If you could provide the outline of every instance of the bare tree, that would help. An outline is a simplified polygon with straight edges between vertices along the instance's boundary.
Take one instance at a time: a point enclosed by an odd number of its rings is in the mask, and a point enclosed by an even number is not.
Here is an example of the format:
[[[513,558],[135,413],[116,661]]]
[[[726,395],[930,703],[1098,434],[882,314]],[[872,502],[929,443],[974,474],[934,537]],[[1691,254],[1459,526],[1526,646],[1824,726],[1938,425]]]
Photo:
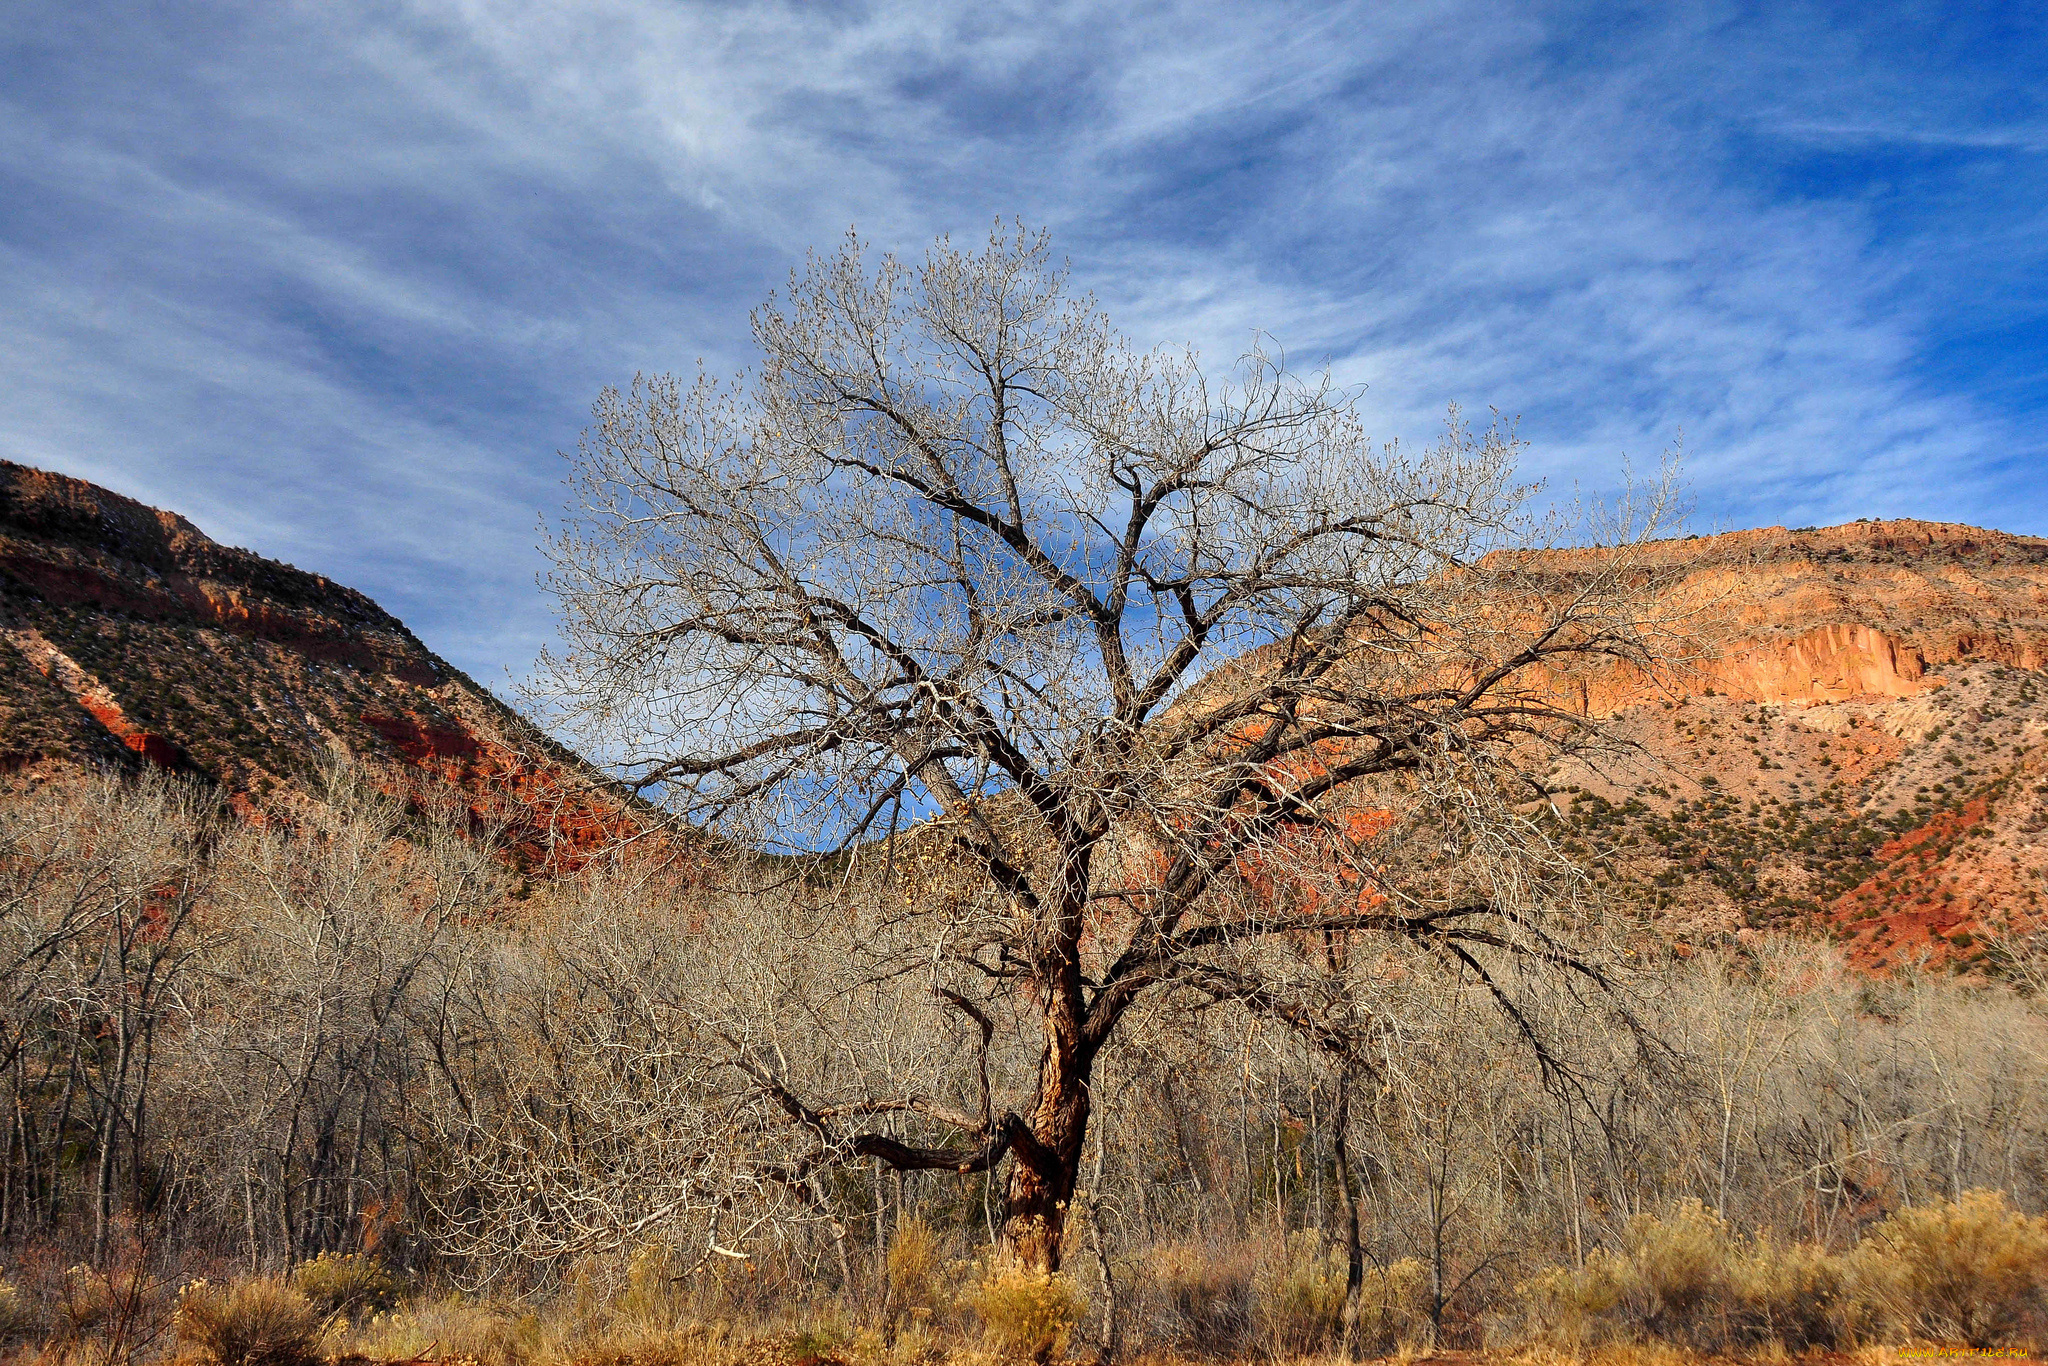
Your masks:
[[[1590,890],[1531,813],[1553,760],[1598,738],[1583,703],[1590,680],[1659,666],[1655,577],[1633,551],[1667,512],[1661,492],[1633,510],[1601,549],[1565,559],[1527,553],[1547,537],[1512,478],[1518,442],[1502,424],[1474,433],[1454,412],[1441,442],[1419,453],[1366,440],[1352,395],[1256,347],[1225,380],[1206,376],[1192,354],[1134,351],[1052,262],[1046,237],[1017,228],[970,252],[940,241],[917,267],[885,255],[871,272],[858,238],[810,266],[753,316],[762,364],[749,383],[648,377],[603,395],[575,460],[575,505],[549,546],[566,647],[543,661],[543,692],[577,736],[692,824],[801,855],[860,849],[880,899],[907,827],[966,881],[961,896],[911,895],[874,975],[926,973],[936,1001],[988,1039],[1000,1004],[1028,1000],[1040,1058],[1017,1103],[901,1094],[887,1104],[954,1135],[917,1144],[857,1126],[875,1105],[829,1117],[761,1050],[728,1058],[828,1158],[872,1157],[903,1169],[986,1170],[1005,1160],[1005,1244],[1025,1266],[1054,1269],[1082,1159],[1094,1063],[1140,998],[1171,988],[1328,1030],[1273,978],[1273,965],[1332,937],[1405,940],[1470,973],[1542,1048],[1526,987],[1602,981],[1601,967],[1574,947]]]
[[[322,772],[321,802],[306,809],[291,830],[250,826],[229,832],[215,851],[212,917],[219,939],[197,969],[186,1063],[169,1098],[192,1123],[202,1116],[218,1127],[218,1137],[186,1160],[201,1172],[193,1184],[226,1228],[240,1227],[251,1266],[357,1247],[369,1205],[383,1205],[402,1192],[409,1151],[394,1152],[394,1131],[406,1100],[418,1094],[438,1037],[432,1013],[453,965],[474,951],[475,928],[504,888],[488,829],[472,824],[469,811],[425,792],[416,812],[374,789],[368,773],[334,762]]]
[[[64,1200],[67,1171],[83,1151],[93,1156],[76,1171],[91,1214],[93,1257],[106,1257],[123,1176],[137,1200],[149,1177],[145,1143],[153,1125],[154,1082],[166,1031],[183,1012],[182,991],[206,935],[194,918],[210,877],[203,852],[214,830],[204,797],[158,774],[132,784],[102,773],[59,785],[40,800],[24,801],[0,817],[0,1000],[8,1005],[0,1032],[0,1067],[13,1074],[14,1103],[6,1156],[20,1146],[24,1180],[6,1179],[8,1201],[0,1202],[0,1226],[6,1226],[14,1192],[33,1199],[42,1222],[54,1222]],[[52,1107],[34,1103],[54,1087],[58,1099]],[[40,1149],[47,1163],[40,1169],[31,1155]]]

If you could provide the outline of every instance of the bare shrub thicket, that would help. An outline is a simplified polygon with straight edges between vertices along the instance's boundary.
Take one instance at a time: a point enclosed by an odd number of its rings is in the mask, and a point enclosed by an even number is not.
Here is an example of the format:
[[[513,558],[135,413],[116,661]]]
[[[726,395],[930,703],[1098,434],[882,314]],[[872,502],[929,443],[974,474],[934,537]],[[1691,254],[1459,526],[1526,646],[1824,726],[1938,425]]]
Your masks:
[[[1428,955],[1298,959],[1293,985],[1389,1022],[1373,1072],[1262,1011],[1162,992],[1130,1017],[1130,1043],[1095,1073],[1095,1125],[1059,1282],[1006,1283],[986,1252],[1000,1240],[1001,1186],[988,1171],[899,1173],[872,1162],[803,1166],[811,1148],[738,1059],[770,1055],[832,1115],[859,1112],[889,1142],[930,1143],[932,1122],[901,1095],[976,1094],[1033,1074],[1038,1051],[1027,1001],[979,1024],[920,1008],[924,983],[879,972],[859,947],[895,932],[848,909],[848,879],[766,865],[746,894],[615,868],[508,903],[494,868],[430,811],[403,809],[341,775],[327,807],[292,829],[230,830],[164,783],[52,785],[0,807],[8,857],[12,1052],[4,1175],[16,1333],[168,1342],[175,1289],[196,1274],[221,1287],[271,1277],[266,1306],[307,1302],[360,1343],[413,1351],[448,1333],[510,1363],[555,1342],[512,1309],[442,1298],[450,1281],[546,1305],[594,1342],[693,1332],[692,1324],[860,1325],[907,1340],[981,1332],[1030,1353],[1059,1337],[1232,1353],[1517,1339],[1807,1345],[1926,1335],[1989,1343],[2038,1338],[2048,1173],[2047,1017],[2028,994],[1934,977],[1862,978],[1821,945],[1775,942],[1651,966],[1631,1017],[1587,1011],[1545,1022],[1549,1067],[1474,977],[1431,970]],[[129,952],[130,1061],[122,1072],[120,1003],[92,974],[121,972],[122,916],[144,921]],[[1642,1030],[1669,1045],[1656,1070],[1641,1066]]]

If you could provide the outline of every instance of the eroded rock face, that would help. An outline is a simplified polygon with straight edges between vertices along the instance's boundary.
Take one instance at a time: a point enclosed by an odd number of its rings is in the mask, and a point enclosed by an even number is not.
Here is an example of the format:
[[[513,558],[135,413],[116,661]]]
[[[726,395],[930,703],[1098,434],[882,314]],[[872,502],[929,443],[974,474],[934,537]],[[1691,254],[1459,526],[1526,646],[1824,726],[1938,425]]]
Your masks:
[[[87,763],[167,766],[217,785],[238,805],[254,810],[313,797],[319,764],[332,752],[356,758],[396,789],[432,781],[465,792],[480,820],[512,825],[511,844],[527,858],[554,862],[595,846],[630,822],[625,803],[593,771],[431,652],[396,619],[367,597],[326,578],[214,542],[187,520],[73,479],[0,460],[0,767]]]
[[[1770,927],[1818,930],[1842,939],[1854,960],[1879,970],[1922,959],[1971,971],[1988,967],[1986,938],[2048,926],[2048,656],[2048,540],[1935,523],[1893,520],[1798,532],[1775,528],[1670,544],[1660,553],[1697,566],[1683,576],[1673,597],[1711,610],[1719,631],[1717,656],[1659,690],[1617,678],[1595,705],[1635,747],[1631,760],[1563,766],[1553,778],[1581,830],[1581,842],[1621,884],[1644,888],[1674,935],[1724,938]]]
[[[1924,690],[1930,669],[1982,661],[2035,670],[2048,662],[2048,541],[1950,524],[1897,520],[1793,531],[1775,527],[1671,544],[1666,555],[1703,557],[1701,568],[1687,579],[1679,592],[1702,606],[1718,605],[1727,635],[1719,659],[1707,669],[1707,683],[1720,692],[1758,701],[1823,702],[1873,695],[1904,698]]]

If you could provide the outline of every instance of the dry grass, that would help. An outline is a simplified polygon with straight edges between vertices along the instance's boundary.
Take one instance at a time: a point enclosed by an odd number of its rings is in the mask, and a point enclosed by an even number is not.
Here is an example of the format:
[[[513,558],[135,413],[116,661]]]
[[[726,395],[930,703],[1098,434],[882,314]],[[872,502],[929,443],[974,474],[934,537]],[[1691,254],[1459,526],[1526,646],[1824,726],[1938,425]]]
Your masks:
[[[289,1277],[191,1283],[168,1315],[188,1366],[312,1366],[317,1359],[511,1366],[985,1366],[1091,1353],[1078,1338],[1089,1304],[1076,1278],[960,1260],[946,1235],[910,1220],[848,1298],[803,1293],[800,1263],[772,1271],[774,1287],[763,1301],[760,1267],[729,1284],[658,1244],[575,1268],[547,1299],[497,1301],[447,1294],[406,1298],[394,1278],[368,1258],[328,1257],[300,1265]],[[1665,1366],[1716,1359],[1785,1366],[1797,1360],[1889,1366],[1910,1343],[1967,1343],[1973,1348],[2031,1347],[2048,1339],[2048,1219],[2019,1212],[1997,1193],[1976,1191],[1950,1203],[1895,1212],[1846,1251],[1761,1236],[1742,1238],[1696,1200],[1632,1221],[1611,1249],[1591,1251],[1581,1266],[1548,1268],[1524,1280],[1510,1315],[1484,1305],[1490,1353],[1431,1356],[1431,1360]],[[1270,1230],[1236,1242],[1177,1242],[1134,1254],[1117,1271],[1123,1366],[1168,1366],[1175,1361],[1336,1362],[1344,1352],[1414,1361],[1431,1341],[1426,1271],[1413,1259],[1367,1269],[1348,1324],[1344,1251],[1316,1232]],[[52,1330],[41,1366],[110,1366],[151,1359],[162,1349],[118,1330],[116,1282],[76,1266],[26,1283],[37,1293],[23,1296],[0,1280],[0,1338],[37,1325]]]
[[[999,1356],[1043,1362],[1063,1352],[1073,1331],[1085,1313],[1088,1303],[1070,1276],[1057,1273],[1047,1274],[1000,1264],[989,1271],[966,1297],[981,1325],[984,1340]]]
[[[524,1366],[535,1357],[545,1338],[538,1316],[481,1301],[453,1295],[447,1298],[418,1301],[395,1312],[375,1315],[331,1344],[337,1354],[359,1356],[378,1361],[460,1361],[481,1366]]]
[[[306,1366],[315,1359],[314,1345],[324,1317],[299,1291],[283,1281],[250,1278],[221,1285],[199,1280],[181,1289],[172,1321],[177,1338],[206,1366]]]

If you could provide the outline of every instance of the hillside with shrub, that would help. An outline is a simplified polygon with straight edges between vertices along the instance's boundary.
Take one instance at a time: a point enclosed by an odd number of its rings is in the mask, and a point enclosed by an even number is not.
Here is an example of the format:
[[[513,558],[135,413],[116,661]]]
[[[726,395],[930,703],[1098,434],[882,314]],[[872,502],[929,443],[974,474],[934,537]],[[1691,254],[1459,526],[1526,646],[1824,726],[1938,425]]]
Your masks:
[[[202,783],[245,812],[285,813],[317,795],[321,768],[339,757],[361,765],[394,791],[457,788],[528,862],[575,856],[631,829],[628,800],[597,773],[420,643],[405,626],[362,594],[314,574],[216,543],[186,520],[75,479],[0,460],[0,769],[30,777],[80,766],[173,772]]]
[[[1686,942],[1723,942],[1778,928],[1840,941],[1855,964],[1879,970],[1917,961],[1964,973],[1996,970],[1990,945],[2001,935],[2030,933],[2044,923],[2048,849],[2048,707],[2048,540],[1902,519],[1793,531],[1777,528],[1665,543],[1663,553],[1688,564],[1671,597],[1696,606],[1707,657],[1654,681],[1619,671],[1587,688],[1582,704],[1632,750],[1625,759],[1563,765],[1550,775],[1552,798],[1580,853],[1598,861],[1613,884],[1646,899],[1669,935]],[[1546,557],[1569,568],[1569,551]]]

